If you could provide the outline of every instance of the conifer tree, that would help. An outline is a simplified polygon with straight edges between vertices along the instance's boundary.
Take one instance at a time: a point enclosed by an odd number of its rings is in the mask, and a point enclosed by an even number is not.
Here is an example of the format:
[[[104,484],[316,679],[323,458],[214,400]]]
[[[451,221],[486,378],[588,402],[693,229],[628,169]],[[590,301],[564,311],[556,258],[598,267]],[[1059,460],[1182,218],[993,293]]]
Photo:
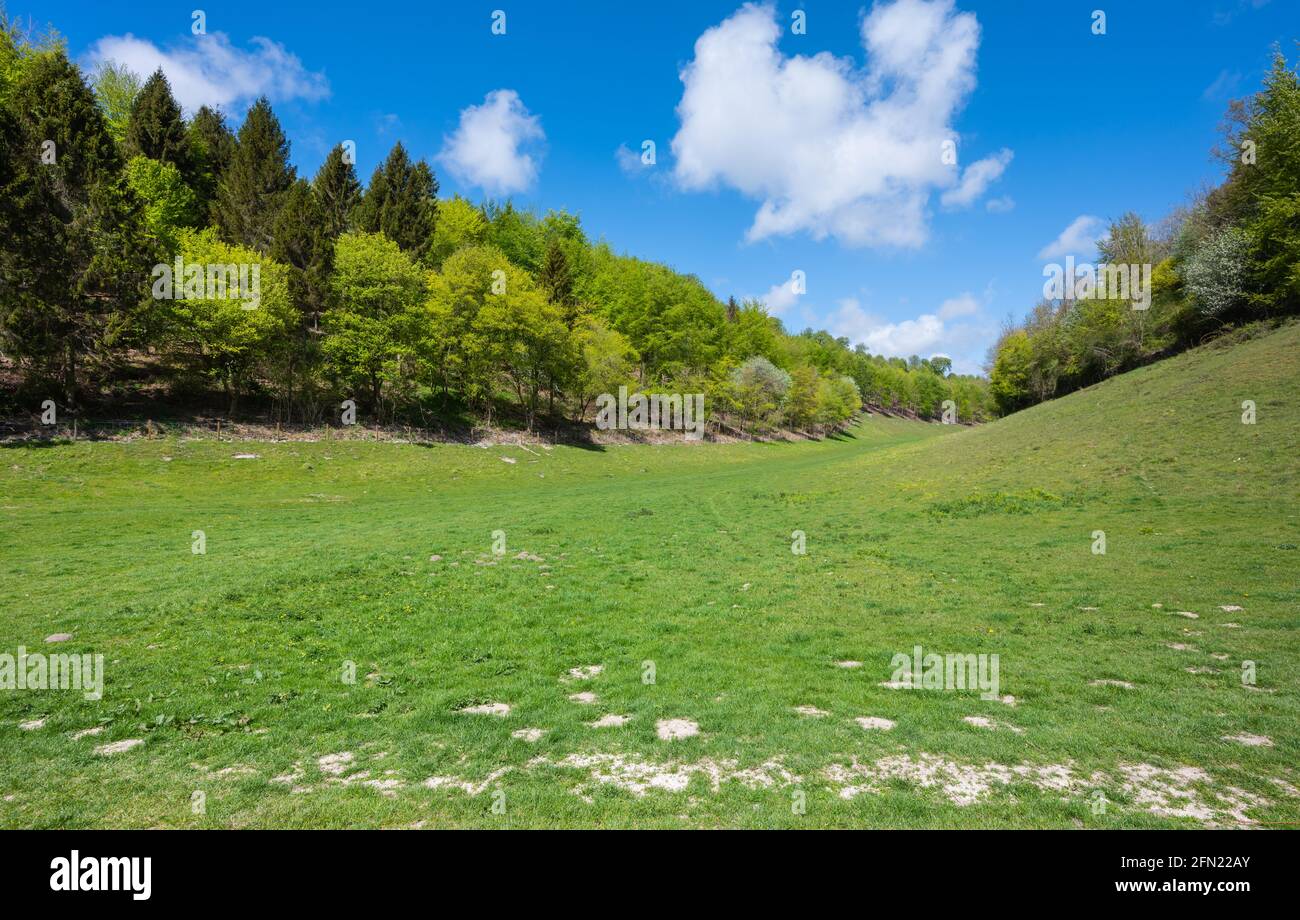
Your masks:
[[[143,155],[160,161],[172,163],[183,169],[186,165],[186,131],[180,108],[172,94],[167,78],[160,67],[150,76],[133,100],[125,139],[128,156]]]
[[[0,173],[5,206],[0,209],[0,221],[8,225],[0,235],[0,343],[30,383],[47,382],[57,386],[65,403],[75,404],[86,381],[86,372],[110,366],[133,331],[132,323],[146,294],[150,268],[159,260],[142,227],[138,201],[125,185],[116,146],[91,89],[60,47],[26,61],[9,95],[7,113],[0,120],[0,144],[7,166]]]
[[[326,213],[310,182],[299,178],[286,192],[274,226],[274,236],[270,254],[273,259],[290,267],[290,293],[303,318],[303,328],[315,328],[317,319],[325,307],[326,286],[332,263],[333,239],[328,231]]]
[[[361,190],[354,166],[346,155],[343,146],[339,145],[332,149],[314,180],[314,191],[323,211],[326,230],[331,238],[336,238],[351,228],[354,210],[361,198]]]
[[[218,184],[213,215],[223,237],[231,242],[267,252],[273,243],[275,222],[285,193],[294,183],[295,170],[289,163],[289,143],[266,98],[262,96],[252,107],[238,133],[236,149]]]
[[[236,142],[221,113],[203,105],[195,115],[188,128],[187,135],[189,169],[184,173],[187,183],[195,194],[198,212],[206,219],[216,198],[217,187],[221,177],[234,155]]]
[[[400,248],[420,259],[428,251],[436,224],[438,184],[430,167],[423,161],[413,164],[400,141],[393,148],[383,164],[375,170],[369,186],[354,215],[357,228],[366,232],[380,232],[397,243]]]
[[[543,263],[538,275],[538,280],[549,301],[568,310],[574,306],[573,281],[568,259],[558,240],[552,239],[548,245]]]

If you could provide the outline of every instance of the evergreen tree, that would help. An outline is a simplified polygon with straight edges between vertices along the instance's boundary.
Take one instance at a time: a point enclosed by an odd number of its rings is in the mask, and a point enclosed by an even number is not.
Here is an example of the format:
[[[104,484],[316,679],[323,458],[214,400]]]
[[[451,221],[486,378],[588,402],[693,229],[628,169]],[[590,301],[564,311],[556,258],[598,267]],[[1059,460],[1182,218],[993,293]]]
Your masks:
[[[204,106],[198,110],[187,131],[188,159],[189,167],[185,174],[186,181],[195,194],[198,213],[205,218],[210,212],[216,197],[217,188],[221,177],[233,157],[236,147],[236,141],[220,112]]]
[[[101,370],[111,365],[126,342],[146,293],[150,267],[159,260],[142,227],[138,201],[125,185],[116,147],[93,93],[61,48],[26,61],[11,89],[8,112],[0,120],[1,184],[5,205],[0,210],[0,271],[6,282],[0,289],[0,344],[19,366],[27,383],[50,382],[60,388],[65,403],[75,404],[84,386],[87,367]]]
[[[541,269],[538,275],[538,280],[549,302],[570,311],[576,304],[573,289],[573,281],[567,256],[557,240],[551,239]]]
[[[301,314],[303,331],[316,328],[319,316],[325,307],[326,287],[333,260],[333,240],[327,225],[327,214],[311,184],[300,178],[286,192],[274,226],[274,234],[270,254],[275,261],[286,264],[290,268],[289,287],[291,298]]]
[[[294,183],[295,170],[289,163],[289,143],[266,98],[262,96],[252,107],[239,131],[235,152],[219,180],[213,215],[223,237],[232,242],[267,253],[273,242],[275,222],[285,193]]]
[[[738,317],[739,308],[734,296],[729,296],[726,309],[726,318],[729,323],[734,323]]]
[[[131,109],[125,140],[128,155],[139,155],[185,167],[187,150],[186,131],[180,108],[173,96],[167,80],[160,67],[148,79],[135,97]]]
[[[436,224],[438,184],[431,169],[423,160],[413,164],[400,141],[394,146],[384,163],[374,171],[369,186],[354,215],[357,228],[365,232],[383,234],[397,243],[402,250],[420,259],[428,251]]]
[[[339,145],[332,149],[314,180],[314,189],[324,215],[326,229],[329,236],[335,238],[351,229],[353,212],[361,197],[360,186],[354,166],[347,157],[343,147]]]

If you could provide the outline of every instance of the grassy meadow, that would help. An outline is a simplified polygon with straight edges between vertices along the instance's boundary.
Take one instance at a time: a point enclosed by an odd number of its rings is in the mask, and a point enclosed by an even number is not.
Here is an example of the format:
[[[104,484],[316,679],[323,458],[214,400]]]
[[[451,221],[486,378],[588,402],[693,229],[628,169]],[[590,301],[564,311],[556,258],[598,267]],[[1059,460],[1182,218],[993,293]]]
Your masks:
[[[1231,827],[1300,822],[1300,476],[1300,324],[1237,343],[1207,346],[990,424],[968,429],[872,416],[824,442],[582,447],[418,445],[346,440],[266,443],[174,439],[10,445],[0,450],[0,652],[103,654],[105,682],[101,701],[74,691],[0,691],[0,827]],[[999,656],[999,699],[975,691],[890,688],[892,656],[928,652]],[[689,737],[660,738],[665,719],[699,730]],[[1257,424],[1242,424],[1242,400],[1256,402]],[[499,702],[508,714],[462,712]],[[1094,553],[1094,531],[1105,531],[1106,553]],[[1243,662],[1254,662],[1255,684],[1243,684]],[[105,744],[144,742],[111,754]]]

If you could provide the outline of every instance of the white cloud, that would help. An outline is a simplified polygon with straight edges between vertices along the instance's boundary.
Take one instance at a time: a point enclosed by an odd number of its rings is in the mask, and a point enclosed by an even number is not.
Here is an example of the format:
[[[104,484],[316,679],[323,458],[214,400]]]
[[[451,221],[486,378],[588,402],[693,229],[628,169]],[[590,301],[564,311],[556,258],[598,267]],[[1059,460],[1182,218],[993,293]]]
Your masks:
[[[944,301],[935,312],[900,321],[888,321],[871,314],[854,298],[841,300],[836,311],[829,318],[830,331],[837,336],[845,336],[855,345],[861,343],[872,353],[893,357],[908,357],[914,354],[926,358],[941,354],[952,359],[955,373],[979,374],[984,353],[996,332],[995,328],[978,317],[981,302],[968,292]]]
[[[1081,215],[1074,220],[1056,239],[1039,251],[1038,258],[1047,259],[1071,255],[1089,257],[1096,251],[1097,241],[1104,236],[1105,222],[1099,217],[1088,215]]]
[[[975,58],[981,30],[973,14],[955,12],[952,0],[898,0],[876,5],[862,20],[861,37],[866,54],[865,69],[830,54],[784,56],[776,45],[783,31],[772,6],[748,4],[697,39],[694,58],[682,71],[683,95],[677,109],[681,127],[672,142],[677,183],[690,191],[726,185],[762,202],[746,235],[751,240],[806,231],[816,239],[832,236],[851,246],[919,247],[928,237],[928,205],[932,192],[955,184],[953,169],[942,162],[943,143],[956,135],[950,124],[975,85]]]
[[[439,158],[455,176],[463,182],[477,186],[492,194],[506,194],[527,190],[537,178],[538,163],[533,153],[525,152],[522,148],[546,139],[538,117],[530,113],[514,90],[500,89],[488,93],[482,105],[468,107],[461,112],[457,129],[447,138]]]
[[[972,294],[966,292],[957,297],[946,300],[939,306],[938,315],[942,321],[975,314],[979,311],[980,304]]]
[[[298,57],[287,51],[283,45],[263,37],[252,37],[250,51],[234,47],[225,33],[216,32],[192,37],[166,51],[149,41],[130,34],[101,37],[89,50],[87,56],[92,67],[110,59],[145,78],[161,66],[179,104],[190,114],[205,105],[231,110],[235,103],[248,102],[265,94],[273,103],[301,99],[313,101],[329,97],[329,85],[324,73],[307,71]]]
[[[1013,158],[1013,151],[1004,148],[995,155],[979,160],[966,167],[957,186],[944,192],[941,197],[941,203],[946,207],[958,208],[970,206],[981,197],[990,185],[999,179]]]
[[[776,315],[783,313],[797,304],[802,291],[798,289],[794,277],[783,283],[772,287],[767,294],[759,298],[766,307],[769,313]]]
[[[1009,196],[1001,196],[1001,197],[989,199],[986,203],[986,210],[990,213],[1007,213],[1015,208],[1015,200]]]
[[[620,144],[615,153],[615,158],[622,172],[631,177],[640,176],[651,167],[642,160],[643,153],[630,149],[626,144]]]

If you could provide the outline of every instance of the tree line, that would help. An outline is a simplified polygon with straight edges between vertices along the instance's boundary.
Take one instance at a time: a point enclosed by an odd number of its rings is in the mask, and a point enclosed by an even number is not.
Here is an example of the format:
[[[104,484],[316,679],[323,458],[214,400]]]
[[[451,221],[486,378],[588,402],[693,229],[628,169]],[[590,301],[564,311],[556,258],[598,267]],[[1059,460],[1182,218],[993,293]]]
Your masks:
[[[1020,324],[1008,325],[990,353],[990,384],[1000,412],[1011,412],[1075,390],[1147,362],[1185,350],[1231,328],[1300,313],[1300,81],[1279,50],[1259,92],[1230,104],[1217,156],[1225,166],[1226,178],[1153,226],[1132,212],[1111,223],[1097,250],[1101,263],[1152,266],[1148,308],[1136,310],[1131,300],[1114,297],[1044,297]]]
[[[704,393],[711,423],[752,433],[784,428],[823,432],[842,424],[867,406],[938,419],[948,404],[962,422],[988,417],[994,407],[985,380],[952,374],[948,358],[883,358],[823,331],[789,332],[756,301],[719,300],[696,277],[614,251],[606,242],[589,239],[577,216],[557,210],[540,215],[503,203],[441,196],[435,172],[397,143],[362,187],[348,145],[333,148],[313,178],[302,177],[290,162],[290,143],[266,98],[257,99],[237,128],[206,105],[186,119],[161,69],[144,80],[111,62],[86,76],[57,39],[33,39],[0,19],[0,349],[14,409],[51,392],[71,408],[159,392],[173,405],[202,406],[219,397],[226,411],[257,411],[276,421],[313,424],[336,417],[340,400],[351,399],[369,422],[432,425],[459,421],[534,425],[589,421],[597,396],[624,386],[647,393]],[[229,289],[221,270],[252,265],[257,291]]]

